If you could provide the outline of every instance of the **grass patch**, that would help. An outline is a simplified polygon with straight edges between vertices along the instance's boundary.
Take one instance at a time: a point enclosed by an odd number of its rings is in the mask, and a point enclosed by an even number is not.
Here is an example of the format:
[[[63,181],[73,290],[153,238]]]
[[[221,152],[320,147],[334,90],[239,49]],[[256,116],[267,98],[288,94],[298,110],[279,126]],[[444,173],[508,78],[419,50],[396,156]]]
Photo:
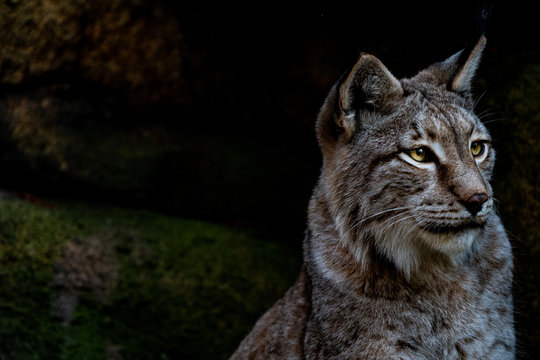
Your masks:
[[[229,356],[258,317],[292,284],[300,267],[301,255],[279,243],[259,240],[245,232],[201,222],[184,220],[144,211],[63,203],[52,209],[41,208],[19,200],[0,201],[0,280],[4,289],[0,294],[0,359],[103,359],[115,351],[126,359],[224,359]],[[68,324],[51,317],[51,305],[59,295],[59,286],[55,282],[59,262],[69,245],[82,253],[73,266],[81,273],[67,287],[78,294],[78,302]],[[100,258],[99,245],[108,250],[110,261],[115,261],[116,274],[99,271]],[[106,290],[95,291],[95,283],[109,283]],[[92,282],[86,278],[93,276],[100,278]]]

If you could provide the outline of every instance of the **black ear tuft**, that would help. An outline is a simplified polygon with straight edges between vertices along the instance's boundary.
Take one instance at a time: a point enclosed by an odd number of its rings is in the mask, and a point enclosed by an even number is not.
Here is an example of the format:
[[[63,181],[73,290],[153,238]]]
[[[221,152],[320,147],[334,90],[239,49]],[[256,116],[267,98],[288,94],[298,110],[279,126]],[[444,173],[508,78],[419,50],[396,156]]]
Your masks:
[[[488,31],[489,26],[494,5],[488,2],[482,1],[479,5],[476,15],[476,38],[483,36],[489,36]]]

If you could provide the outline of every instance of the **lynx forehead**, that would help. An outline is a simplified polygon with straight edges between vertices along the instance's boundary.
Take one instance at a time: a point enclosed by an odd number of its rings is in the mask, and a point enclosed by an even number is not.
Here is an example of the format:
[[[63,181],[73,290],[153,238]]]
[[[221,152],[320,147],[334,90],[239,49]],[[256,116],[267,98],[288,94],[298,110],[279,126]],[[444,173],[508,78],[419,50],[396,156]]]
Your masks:
[[[489,183],[495,158],[488,131],[475,114],[470,92],[472,79],[486,41],[483,36],[470,51],[463,51],[422,71],[412,78],[397,80],[376,57],[363,53],[350,72],[333,86],[317,119],[317,135],[323,158],[321,175],[310,202],[304,250],[304,266],[296,283],[258,322],[233,355],[236,359],[514,359],[515,345],[511,286],[512,280],[512,255],[508,239],[493,207],[493,194]]]

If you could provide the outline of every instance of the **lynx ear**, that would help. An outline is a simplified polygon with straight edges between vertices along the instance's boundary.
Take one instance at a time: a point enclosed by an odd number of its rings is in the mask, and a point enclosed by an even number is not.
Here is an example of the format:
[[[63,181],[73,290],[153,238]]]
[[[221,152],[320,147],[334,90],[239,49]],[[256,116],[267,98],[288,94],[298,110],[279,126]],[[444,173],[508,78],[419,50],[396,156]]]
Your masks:
[[[338,126],[342,127],[345,131],[346,136],[350,138],[356,129],[357,115],[361,109],[383,110],[388,104],[391,98],[402,95],[403,91],[401,84],[376,57],[368,54],[361,54],[359,59],[345,78],[339,87],[339,100],[338,104],[339,108],[339,113],[336,120]]]
[[[485,48],[486,38],[482,35],[478,41],[471,50],[463,50],[455,54],[444,61],[433,65],[418,74],[416,79],[436,85],[446,85],[449,91],[453,91],[467,98],[470,93],[472,80],[479,65],[483,49]]]
[[[475,74],[479,64],[484,47],[485,49],[486,40],[485,36],[481,36],[481,37],[472,50],[466,60],[460,68],[451,83],[450,89],[458,93],[466,93],[470,92],[472,80]]]

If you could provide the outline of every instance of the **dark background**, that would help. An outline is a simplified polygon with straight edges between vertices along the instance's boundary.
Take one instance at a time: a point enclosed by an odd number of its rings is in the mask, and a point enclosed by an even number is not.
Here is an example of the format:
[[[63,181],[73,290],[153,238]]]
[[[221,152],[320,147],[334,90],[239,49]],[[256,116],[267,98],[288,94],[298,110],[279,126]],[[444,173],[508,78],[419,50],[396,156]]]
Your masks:
[[[478,12],[484,3],[464,2],[421,4],[409,3],[364,3],[351,7],[332,6],[299,10],[273,5],[192,9],[168,1],[156,2],[119,0],[92,4],[80,1],[48,8],[36,0],[24,5],[16,1],[3,4],[2,40],[4,47],[0,71],[0,83],[3,133],[7,137],[14,120],[15,104],[22,99],[31,102],[26,121],[46,130],[33,129],[17,139],[4,139],[4,187],[43,194],[107,200],[127,205],[144,205],[186,216],[209,218],[220,221],[290,222],[290,226],[303,228],[302,215],[317,175],[320,159],[314,135],[314,121],[327,92],[333,83],[363,52],[374,54],[399,78],[410,77],[433,62],[442,60],[476,41],[479,33]],[[513,3],[485,4],[490,11],[487,47],[476,90],[486,100],[504,83],[517,76],[539,47],[535,37],[534,13],[530,6]],[[180,133],[185,144],[183,155],[170,151],[152,175],[138,183],[133,177],[130,184],[115,182],[114,173],[128,170],[115,164],[94,164],[93,172],[83,168],[92,157],[82,158],[83,143],[97,140],[87,136],[89,127],[108,136],[145,132],[157,144],[175,141],[169,134]],[[225,155],[226,149],[243,156],[264,150],[264,157],[233,160]],[[62,136],[72,134],[80,146],[79,153],[63,143]],[[212,173],[218,165],[231,167],[231,175]],[[196,165],[197,161],[211,162],[209,170]],[[295,199],[283,207],[283,200],[292,195]],[[56,144],[46,137],[54,133]],[[185,207],[186,201],[200,205]],[[262,206],[260,196],[270,203]],[[507,165],[499,161],[499,169]]]
[[[480,30],[478,14],[482,4],[474,1],[417,3],[361,2],[352,7],[336,5],[298,9],[271,3],[236,7],[207,5],[204,9],[189,8],[172,1],[119,0],[106,2],[60,1],[51,6],[39,1],[6,1],[0,7],[0,144],[2,172],[0,187],[26,198],[62,198],[148,209],[181,217],[206,220],[252,230],[273,241],[286,242],[299,251],[306,218],[305,211],[321,162],[314,134],[314,120],[330,86],[355,61],[360,52],[371,53],[381,59],[397,78],[410,77],[433,62],[440,61],[476,41]],[[494,182],[503,220],[510,230],[516,256],[516,287],[517,325],[523,357],[535,357],[539,342],[538,249],[538,102],[534,87],[540,80],[533,70],[540,62],[536,13],[531,3],[499,2],[485,4],[491,13],[487,28],[488,43],[474,89],[480,100],[477,110],[483,112],[495,139],[498,160]],[[530,79],[527,90],[519,86]]]

